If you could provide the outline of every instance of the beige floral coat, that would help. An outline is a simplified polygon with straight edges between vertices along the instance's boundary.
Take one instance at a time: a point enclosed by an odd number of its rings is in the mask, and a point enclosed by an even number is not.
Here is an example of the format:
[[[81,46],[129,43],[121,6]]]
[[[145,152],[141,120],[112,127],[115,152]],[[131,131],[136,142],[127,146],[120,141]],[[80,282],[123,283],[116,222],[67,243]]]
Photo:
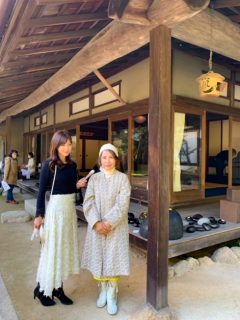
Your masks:
[[[89,181],[84,199],[83,209],[88,225],[81,265],[83,269],[88,269],[95,277],[110,277],[122,275],[129,275],[130,270],[129,261],[129,243],[128,220],[128,212],[130,197],[130,186],[128,178],[125,174],[115,170],[113,174],[108,176],[103,172],[95,173]],[[103,219],[107,221],[112,225],[112,231],[106,236],[98,234],[93,228],[94,224]]]

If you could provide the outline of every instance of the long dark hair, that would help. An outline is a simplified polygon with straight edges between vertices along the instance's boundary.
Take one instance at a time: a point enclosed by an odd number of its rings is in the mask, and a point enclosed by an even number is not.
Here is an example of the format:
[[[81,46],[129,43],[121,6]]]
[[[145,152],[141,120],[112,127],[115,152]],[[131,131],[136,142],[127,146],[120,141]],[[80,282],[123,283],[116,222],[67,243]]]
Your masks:
[[[67,164],[72,164],[73,162],[70,157],[70,155],[66,157],[66,164],[63,163],[60,159],[58,153],[58,147],[66,143],[68,139],[72,144],[72,140],[71,136],[68,131],[64,130],[60,130],[55,132],[52,138],[50,146],[50,152],[49,150],[50,156],[50,162],[49,166],[51,170],[54,170],[55,165],[56,165],[61,168],[65,166]]]

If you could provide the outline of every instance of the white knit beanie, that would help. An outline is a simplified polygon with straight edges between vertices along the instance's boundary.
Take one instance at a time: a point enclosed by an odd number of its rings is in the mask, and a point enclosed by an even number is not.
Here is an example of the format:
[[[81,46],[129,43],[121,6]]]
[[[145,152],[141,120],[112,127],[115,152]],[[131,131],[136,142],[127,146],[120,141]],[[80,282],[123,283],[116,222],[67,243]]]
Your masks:
[[[117,148],[113,145],[109,143],[102,145],[99,152],[99,157],[103,151],[109,150],[113,151],[117,158],[118,156],[118,152]]]

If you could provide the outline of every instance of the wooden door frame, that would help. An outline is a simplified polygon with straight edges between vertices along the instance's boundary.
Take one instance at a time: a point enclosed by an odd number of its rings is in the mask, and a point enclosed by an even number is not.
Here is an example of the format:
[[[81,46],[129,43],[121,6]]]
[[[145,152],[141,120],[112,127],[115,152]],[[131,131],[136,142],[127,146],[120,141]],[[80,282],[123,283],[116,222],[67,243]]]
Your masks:
[[[172,143],[171,162],[170,178],[171,184],[170,183],[171,189],[171,199],[170,203],[176,205],[174,204],[185,202],[191,202],[191,200],[199,200],[205,198],[205,176],[206,166],[205,162],[206,150],[206,111],[202,110],[197,107],[189,105],[188,106],[180,105],[174,102],[172,105],[173,110],[172,115],[172,122],[171,139]],[[174,145],[173,140],[174,142],[174,115],[176,111],[181,113],[199,115],[201,118],[201,137],[199,149],[200,149],[200,171],[199,175],[200,183],[200,189],[194,190],[186,190],[178,192],[173,192],[173,163]]]

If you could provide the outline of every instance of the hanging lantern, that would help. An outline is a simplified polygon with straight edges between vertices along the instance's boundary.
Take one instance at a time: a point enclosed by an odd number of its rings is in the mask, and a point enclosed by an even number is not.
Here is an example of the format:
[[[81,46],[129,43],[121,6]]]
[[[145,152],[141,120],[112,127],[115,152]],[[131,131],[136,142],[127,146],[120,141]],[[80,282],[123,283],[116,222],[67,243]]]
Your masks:
[[[226,84],[224,81],[225,77],[218,73],[212,72],[214,71],[209,71],[209,72],[202,75],[196,79],[198,81],[199,85],[199,91],[201,96],[209,96],[216,97],[220,96],[220,93],[224,91]]]
[[[220,96],[220,93],[223,92],[226,86],[226,85],[225,81],[224,83],[225,77],[218,73],[213,72],[212,69],[212,57],[213,53],[211,49],[210,51],[209,64],[209,72],[201,75],[201,76],[196,79],[196,80],[199,84],[199,91],[201,96],[209,96],[216,97]]]

